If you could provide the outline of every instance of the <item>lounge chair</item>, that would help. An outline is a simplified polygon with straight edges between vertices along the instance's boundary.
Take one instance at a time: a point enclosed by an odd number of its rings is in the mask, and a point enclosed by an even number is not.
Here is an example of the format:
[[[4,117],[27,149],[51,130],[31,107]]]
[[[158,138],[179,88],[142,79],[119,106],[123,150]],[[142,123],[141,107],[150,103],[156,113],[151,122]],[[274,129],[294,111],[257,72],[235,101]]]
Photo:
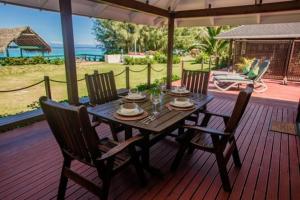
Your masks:
[[[215,87],[222,91],[226,91],[232,88],[232,87],[239,86],[242,84],[253,84],[254,86],[254,91],[259,93],[264,92],[268,89],[267,85],[263,82],[262,78],[263,76],[267,71],[270,64],[270,62],[269,60],[265,60],[262,64],[259,65],[259,70],[258,74],[254,79],[250,79],[246,76],[240,76],[236,75],[232,76],[227,75],[219,76],[214,76],[213,79]]]
[[[250,72],[244,73],[237,73],[222,71],[217,71],[213,73],[213,76],[248,76],[246,75]],[[254,59],[251,64],[250,69],[252,69],[258,64],[260,60],[258,59]]]

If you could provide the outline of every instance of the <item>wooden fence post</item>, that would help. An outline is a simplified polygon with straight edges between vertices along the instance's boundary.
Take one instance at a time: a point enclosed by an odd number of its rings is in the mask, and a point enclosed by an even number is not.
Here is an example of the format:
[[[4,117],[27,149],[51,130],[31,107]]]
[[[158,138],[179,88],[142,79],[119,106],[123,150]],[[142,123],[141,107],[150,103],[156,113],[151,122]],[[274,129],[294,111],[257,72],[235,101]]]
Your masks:
[[[125,69],[126,75],[126,89],[129,89],[130,87],[129,73],[130,71],[129,72],[129,68],[127,65]]]
[[[51,92],[50,84],[50,80],[49,76],[44,76],[45,89],[46,95],[49,99],[52,99]]]
[[[181,65],[181,77],[183,77],[184,63],[183,59],[182,58]]]
[[[151,82],[151,63],[148,63],[147,68],[147,82],[148,88],[150,88]]]
[[[211,70],[211,58],[210,56],[209,63],[209,73]]]

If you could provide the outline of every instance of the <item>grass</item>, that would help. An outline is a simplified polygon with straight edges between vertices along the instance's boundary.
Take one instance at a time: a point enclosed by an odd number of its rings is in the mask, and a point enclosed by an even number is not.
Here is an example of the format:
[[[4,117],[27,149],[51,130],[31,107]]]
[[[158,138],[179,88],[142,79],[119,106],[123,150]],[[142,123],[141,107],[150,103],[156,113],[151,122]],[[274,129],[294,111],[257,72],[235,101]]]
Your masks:
[[[49,76],[52,79],[65,81],[65,70],[64,65],[55,65],[45,64],[43,65],[6,66],[0,67],[0,90],[7,90],[19,88],[30,85],[43,79],[45,75]],[[21,91],[5,93],[0,93],[0,116],[9,115],[30,110],[32,109],[28,106],[38,100],[40,96],[45,95],[44,83]],[[91,73],[95,70],[102,72],[113,70],[116,75],[125,69],[125,66],[120,64],[94,63],[87,63],[77,63],[77,73],[78,79],[83,78],[85,73]],[[67,98],[66,84],[57,83],[51,82],[52,99],[57,100],[63,100]],[[143,71],[144,72],[136,73],[130,72],[130,86],[133,87],[138,84],[147,82],[147,70]],[[161,73],[152,71],[151,76],[151,80],[160,79],[166,76],[166,64],[154,64],[153,67],[158,70],[165,68]],[[78,82],[79,96],[87,96],[87,91],[85,81]],[[116,84],[118,88],[125,88],[125,73],[116,77]],[[186,62],[185,67],[187,69],[201,69],[201,66],[197,64],[193,64],[190,62]],[[181,64],[177,64],[173,66],[173,74],[180,76],[181,74]],[[145,68],[144,65],[135,65],[130,67],[132,70],[139,70]],[[209,66],[203,66],[206,68]]]

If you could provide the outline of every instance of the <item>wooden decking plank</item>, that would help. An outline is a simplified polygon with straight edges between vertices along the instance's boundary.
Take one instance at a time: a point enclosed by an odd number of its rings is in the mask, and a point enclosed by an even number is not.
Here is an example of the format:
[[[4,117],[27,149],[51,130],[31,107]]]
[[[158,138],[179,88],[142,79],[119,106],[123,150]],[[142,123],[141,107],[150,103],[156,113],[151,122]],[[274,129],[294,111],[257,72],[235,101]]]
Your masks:
[[[256,126],[257,122],[257,115],[260,116],[261,112],[258,105],[254,104],[250,106],[249,110],[253,110],[251,114],[247,120],[244,126],[239,126],[241,127],[241,131],[236,132],[237,144],[239,151],[242,164],[249,145],[253,137],[253,136],[250,131],[253,131],[253,127]],[[214,184],[217,188],[213,190],[215,190],[219,187],[220,189],[214,193],[211,193],[209,190],[204,198],[208,198],[206,196],[210,198],[217,198],[224,197],[224,199],[228,197],[229,193],[224,191],[222,187],[222,183],[220,178],[219,175],[218,169],[216,166],[216,172],[215,172],[217,176],[214,180]],[[229,172],[229,176],[231,184],[234,185],[235,178],[239,173],[241,171],[233,166],[232,158],[227,165],[227,168]],[[202,194],[201,194],[197,191],[198,192],[194,195],[194,199],[197,199],[198,196],[202,196]]]
[[[290,175],[289,173],[290,187],[290,195],[291,199],[297,200],[295,199],[300,199],[300,194],[299,190],[300,186],[300,162],[299,155],[297,152],[297,148],[299,151],[299,143],[297,144],[298,140],[299,142],[299,138],[298,136],[288,135],[289,139],[289,169]],[[288,121],[290,122],[294,122],[296,118],[296,114],[295,110],[292,109],[288,109]]]
[[[150,193],[150,195],[147,194],[147,197],[150,198],[155,196],[164,186],[161,184],[166,184],[170,181],[171,175],[169,175],[168,178],[166,176],[165,179],[167,179],[167,183],[160,183],[154,186],[156,187],[152,188],[150,189],[152,190],[148,190],[148,193]],[[195,155],[197,156],[196,158],[192,157],[193,158],[197,161],[202,155],[203,154],[199,154]],[[135,199],[140,199],[141,197],[141,196],[134,194],[136,195],[132,198]],[[218,102],[214,101],[208,105],[209,107],[209,108],[216,103]],[[217,109],[218,107],[219,109],[223,106],[221,105],[215,104],[219,106],[213,107],[214,108],[213,110]],[[146,194],[142,194],[145,196],[146,196]],[[182,163],[184,163],[184,159],[183,161]],[[192,164],[193,165],[188,165],[190,166],[194,165]],[[178,173],[177,176],[179,176]],[[214,122],[209,122],[212,123]],[[177,148],[175,151],[176,152]],[[185,159],[187,158],[183,158]],[[192,163],[194,163],[193,161]]]
[[[270,121],[275,120],[292,122],[295,118],[296,109],[292,104],[274,103],[270,100],[263,104],[259,101],[251,102],[242,121],[236,132],[238,146],[243,163],[242,170],[237,170],[230,159],[228,166],[230,179],[233,185],[233,191],[231,195],[223,191],[215,160],[211,155],[205,158],[204,154],[200,151],[195,151],[191,158],[184,156],[184,164],[179,167],[181,175],[172,174],[169,170],[178,146],[168,140],[160,143],[151,149],[151,163],[160,168],[166,174],[164,179],[158,179],[149,175],[149,184],[144,188],[139,188],[138,181],[134,179],[135,173],[132,166],[115,177],[112,184],[110,199],[156,199],[189,199],[190,195],[186,191],[192,191],[194,199],[226,199],[230,198],[255,199],[300,199],[300,179],[299,164],[300,148],[299,137],[268,131]],[[48,127],[47,123],[43,121],[26,127],[10,131],[0,135],[0,159],[7,162],[0,164],[0,199],[10,199],[14,198],[25,199],[47,199],[56,198],[61,166],[61,154]],[[70,180],[67,191],[67,199],[96,199],[95,196]],[[99,184],[100,180],[97,176],[95,169],[76,163],[72,166],[81,173]],[[223,111],[232,109],[233,103],[232,99],[216,98],[210,106],[217,110]],[[100,137],[110,136],[109,127],[101,125],[98,129]],[[214,127],[222,127],[217,119],[213,119],[209,126]],[[263,125],[262,130],[258,128]],[[129,178],[133,182],[128,182]],[[163,157],[165,161],[161,162]]]
[[[175,189],[177,190],[176,192],[179,196],[180,194],[180,199],[186,199],[191,197],[191,196],[202,182],[208,174],[212,166],[215,162],[215,158],[212,154],[205,152],[209,155],[208,159],[209,159],[206,163],[202,163],[202,159],[196,163],[196,167],[200,165],[200,166],[204,165],[196,171],[196,173],[195,177],[190,178],[190,181],[185,179],[187,177],[183,177],[184,181],[188,181],[187,183],[183,185],[180,182]],[[224,126],[222,118],[213,118],[216,120],[212,122],[214,123],[209,124],[209,127],[216,129],[220,129],[224,128]],[[226,105],[225,103],[222,109],[218,109],[217,112],[227,114],[231,112],[233,106],[232,102],[227,103]],[[170,192],[170,197],[169,199],[175,198],[174,193],[174,191]],[[197,151],[201,152],[203,151],[195,150],[196,153]]]
[[[263,154],[263,159],[260,166],[261,166],[260,169],[258,177],[253,199],[263,199],[266,197],[266,193],[268,181],[270,165],[271,161],[272,152],[273,144],[274,134],[270,133],[270,131],[269,131],[267,136],[266,143]],[[271,108],[272,110],[272,114],[271,119],[272,121],[276,119],[277,109],[278,108]]]
[[[244,187],[243,193],[241,198],[246,199],[244,200],[251,199],[252,199],[254,193],[257,180],[260,168],[256,166],[260,166],[262,161],[263,157],[264,148],[266,144],[268,131],[271,117],[272,115],[272,111],[269,106],[268,108],[266,105],[264,113],[265,112],[266,112],[265,116],[265,120],[263,125],[263,129],[259,140],[258,146],[257,146],[253,161],[252,162],[248,177]]]
[[[201,185],[193,195],[193,199],[215,199],[218,193],[221,188],[221,180],[220,180],[218,168],[216,163],[215,163],[210,172],[209,176],[212,177],[208,180],[204,180],[208,182],[206,184],[206,182]],[[248,109],[246,111],[244,116],[242,120],[236,131],[235,137],[238,139],[239,138],[244,136],[240,135],[242,134],[242,130],[244,130],[245,124],[249,122],[251,123],[250,119],[253,114],[254,108],[254,106],[250,104]],[[204,186],[207,185],[207,188]]]
[[[290,189],[289,180],[290,180],[289,173],[289,151],[288,146],[289,148],[289,143],[288,134],[284,134],[278,133],[281,134],[281,142],[280,161],[279,181],[279,199],[290,199],[290,194],[289,187]],[[283,111],[282,120],[283,122],[287,122],[288,121],[287,116],[287,108],[284,108]]]
[[[180,195],[183,191],[186,191],[192,188],[192,185],[198,184],[198,183],[202,177],[201,175],[207,174],[205,172],[209,170],[210,166],[209,163],[211,162],[206,163],[205,161],[209,158],[211,159],[211,155],[207,153],[205,153],[201,158],[201,159],[197,161],[187,174],[182,174],[182,177],[177,179],[178,178],[173,179],[169,181],[168,185],[164,187],[165,188],[156,195],[162,198],[166,198],[168,195],[168,199],[173,199]],[[223,126],[221,118],[213,118],[210,124],[209,123],[209,127],[217,129],[222,127]],[[222,107],[217,108],[218,112],[222,113],[226,113],[230,112],[230,107],[231,109],[232,105],[230,102],[226,102]],[[180,174],[181,173],[177,171],[176,175]],[[179,171],[180,171],[180,165],[178,170]],[[200,176],[199,178],[199,174],[201,174]],[[197,152],[197,150],[194,151]]]
[[[241,187],[233,187],[233,189],[230,195],[230,199],[232,200],[236,199],[240,199],[243,191],[244,185],[246,183],[251,167],[251,165],[253,161],[257,146],[260,140],[260,136],[261,136],[264,124],[265,118],[267,113],[265,108],[261,106],[259,111],[261,111],[261,115],[258,114],[257,118],[259,118],[256,125],[254,125],[254,131],[251,133],[248,132],[248,134],[253,134],[253,136],[250,143],[246,154],[244,159],[243,160],[242,167],[238,173],[238,174],[234,182],[234,184],[236,184],[240,186]]]
[[[278,195],[279,179],[280,160],[281,138],[281,134],[275,133],[271,133],[269,134],[274,134],[274,140],[272,152],[271,164],[270,168],[269,177],[269,181],[267,190],[267,194],[266,198],[269,199],[278,199]],[[282,118],[282,108],[279,108],[277,114],[276,120],[281,120]]]

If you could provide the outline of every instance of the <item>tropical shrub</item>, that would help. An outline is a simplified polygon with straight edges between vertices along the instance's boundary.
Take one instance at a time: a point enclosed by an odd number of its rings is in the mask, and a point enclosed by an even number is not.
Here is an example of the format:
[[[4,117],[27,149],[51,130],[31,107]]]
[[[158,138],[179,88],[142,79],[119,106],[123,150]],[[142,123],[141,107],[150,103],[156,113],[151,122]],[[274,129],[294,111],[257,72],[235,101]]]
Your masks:
[[[143,83],[136,86],[136,88],[140,91],[144,91],[150,89],[150,90],[154,88],[158,88],[161,84],[165,84],[167,79],[168,78],[164,77],[160,79],[155,79],[153,83],[150,84],[150,86],[149,88],[147,83]],[[176,75],[172,75],[172,81],[175,81],[180,80],[180,77]]]
[[[195,63],[197,63],[201,64],[203,62],[204,63],[208,63],[210,58],[210,57],[206,52],[202,51],[195,59]]]
[[[158,63],[163,64],[167,63],[167,55],[159,52],[156,52],[154,55],[154,60]],[[173,64],[177,64],[180,63],[180,56],[177,55],[173,55]]]
[[[34,57],[28,57],[24,58],[20,57],[11,57],[5,58],[0,60],[0,65],[4,66],[17,65],[28,65],[45,64],[52,64],[59,65],[64,63],[64,60],[59,58],[54,59],[50,60],[44,57],[40,56],[36,56]]]
[[[247,68],[249,67],[250,69],[250,64],[251,64],[253,60],[252,58],[240,57],[239,62],[235,65],[237,70],[240,72],[244,71],[246,67]]]
[[[151,60],[151,58],[147,56],[143,58],[136,58],[128,56],[127,55],[124,59],[124,64],[127,65],[145,65],[149,63],[153,64],[154,62],[152,58]]]

